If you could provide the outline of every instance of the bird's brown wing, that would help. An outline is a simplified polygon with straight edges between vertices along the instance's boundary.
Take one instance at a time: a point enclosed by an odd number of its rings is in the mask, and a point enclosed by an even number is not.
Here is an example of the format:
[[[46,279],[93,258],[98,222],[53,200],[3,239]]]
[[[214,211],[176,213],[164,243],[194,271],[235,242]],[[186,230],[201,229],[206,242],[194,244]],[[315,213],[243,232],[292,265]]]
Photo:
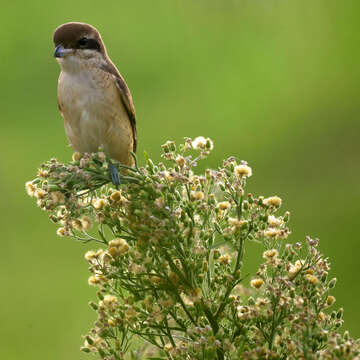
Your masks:
[[[125,81],[115,66],[108,57],[108,62],[106,66],[103,67],[103,70],[113,75],[115,80],[116,85],[119,90],[119,93],[121,100],[125,107],[131,124],[133,135],[133,152],[136,153],[137,143],[136,117],[135,109],[130,91]]]
[[[136,152],[137,144],[137,139],[136,120],[136,116],[135,109],[130,91],[125,81],[119,73],[119,76],[115,76],[116,84],[119,90],[121,99],[125,107],[128,114],[132,129],[133,133],[133,150],[134,154]]]
[[[61,104],[59,96],[59,91],[57,91],[57,101],[58,109],[62,117],[63,117],[63,113]],[[59,78],[60,80],[60,77]]]

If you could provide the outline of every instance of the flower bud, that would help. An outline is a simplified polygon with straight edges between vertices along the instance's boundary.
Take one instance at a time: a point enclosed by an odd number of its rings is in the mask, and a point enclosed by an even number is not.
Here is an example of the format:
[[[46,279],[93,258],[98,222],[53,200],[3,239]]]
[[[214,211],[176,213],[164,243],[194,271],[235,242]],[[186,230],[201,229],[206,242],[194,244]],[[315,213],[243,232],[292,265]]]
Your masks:
[[[337,313],[336,316],[337,319],[341,319],[343,316],[343,308],[340,308]]]
[[[246,200],[244,200],[243,203],[243,208],[244,210],[248,210],[249,208],[249,202]]]
[[[255,305],[255,301],[253,297],[249,297],[248,301],[248,305],[252,306]]]
[[[327,298],[326,303],[329,307],[330,306],[335,303],[336,300],[334,296],[329,295]]]
[[[90,307],[95,310],[98,310],[98,306],[95,302],[91,301],[90,300],[89,305]]]
[[[174,151],[176,150],[176,146],[174,141],[168,141],[168,143],[170,151]]]
[[[80,160],[82,158],[82,154],[78,152],[74,152],[72,156],[72,161],[76,162]]]
[[[106,355],[106,354],[104,350],[100,348],[97,349],[99,354],[103,359]]]
[[[85,338],[87,342],[91,345],[93,345],[94,342],[92,338],[91,338],[88,334]]]
[[[213,257],[215,260],[219,258],[220,256],[221,255],[219,250],[217,249],[215,249],[213,253]]]
[[[206,149],[211,150],[213,149],[213,143],[211,139],[209,138],[207,138],[206,141]]]
[[[168,143],[166,143],[161,146],[164,152],[165,153],[169,153],[170,151]]]
[[[284,222],[288,222],[290,219],[290,212],[288,211],[286,211],[283,218]]]
[[[185,164],[185,160],[183,156],[179,155],[178,155],[175,160],[176,162],[180,167],[180,168],[184,167]]]
[[[205,273],[208,269],[208,262],[205,260],[204,259],[202,265],[202,269]]]
[[[54,215],[53,214],[49,215],[50,222],[51,220],[53,223],[57,223],[58,222],[58,218]]]
[[[334,278],[333,279],[329,281],[328,285],[329,289],[331,289],[335,287],[337,280],[338,279]]]

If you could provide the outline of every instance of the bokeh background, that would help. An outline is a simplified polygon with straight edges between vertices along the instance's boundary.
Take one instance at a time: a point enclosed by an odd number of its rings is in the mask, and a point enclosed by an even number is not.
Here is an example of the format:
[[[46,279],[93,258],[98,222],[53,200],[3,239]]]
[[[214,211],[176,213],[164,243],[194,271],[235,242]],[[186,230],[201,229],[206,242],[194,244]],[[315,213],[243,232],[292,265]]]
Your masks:
[[[66,162],[71,156],[56,103],[56,90],[59,68],[53,57],[52,32],[57,25],[69,21],[85,21],[97,26],[102,34],[111,57],[126,79],[132,91],[138,116],[139,152],[140,162],[144,148],[158,161],[160,145],[168,139],[179,141],[185,136],[209,135],[215,142],[215,151],[205,165],[215,167],[225,156],[234,155],[247,160],[254,170],[249,189],[256,194],[281,196],[284,201],[283,209],[291,210],[292,241],[302,240],[308,234],[321,239],[321,250],[330,257],[333,266],[332,275],[339,279],[335,293],[337,305],[345,307],[345,327],[356,337],[360,337],[359,226],[360,176],[359,159],[360,103],[360,41],[359,20],[360,2],[331,0],[265,0],[209,0],[105,1],[5,1],[1,4],[0,112],[1,116],[0,205],[1,258],[0,263],[0,359],[87,359],[91,357],[79,353],[82,337],[92,325],[95,313],[86,305],[96,291],[87,285],[87,265],[82,255],[89,247],[56,236],[55,227],[24,193],[24,181],[33,178],[40,163],[54,156]],[[255,268],[261,257],[257,245],[250,245],[248,268]]]

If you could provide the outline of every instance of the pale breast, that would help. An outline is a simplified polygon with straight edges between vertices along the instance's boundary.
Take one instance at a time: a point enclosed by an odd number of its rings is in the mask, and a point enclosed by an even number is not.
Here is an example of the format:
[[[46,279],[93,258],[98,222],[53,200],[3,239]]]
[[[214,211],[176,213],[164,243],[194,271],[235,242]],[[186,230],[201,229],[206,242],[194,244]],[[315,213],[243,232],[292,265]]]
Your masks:
[[[131,125],[125,108],[120,98],[119,93],[112,75],[96,68],[90,68],[74,73],[70,73],[62,71],[59,78],[58,91],[59,105],[64,119],[65,131],[70,143],[74,150],[81,152],[96,152],[101,147],[113,158],[118,160],[123,163],[128,163],[133,140]]]

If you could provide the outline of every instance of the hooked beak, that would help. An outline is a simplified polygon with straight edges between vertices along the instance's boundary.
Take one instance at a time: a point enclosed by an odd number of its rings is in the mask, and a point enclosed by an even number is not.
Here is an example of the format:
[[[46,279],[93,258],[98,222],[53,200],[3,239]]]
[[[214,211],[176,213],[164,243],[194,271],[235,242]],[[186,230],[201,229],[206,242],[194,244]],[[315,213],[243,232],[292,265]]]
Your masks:
[[[69,54],[73,52],[73,50],[71,49],[65,49],[62,45],[58,45],[55,50],[54,57],[58,58],[62,58]]]

